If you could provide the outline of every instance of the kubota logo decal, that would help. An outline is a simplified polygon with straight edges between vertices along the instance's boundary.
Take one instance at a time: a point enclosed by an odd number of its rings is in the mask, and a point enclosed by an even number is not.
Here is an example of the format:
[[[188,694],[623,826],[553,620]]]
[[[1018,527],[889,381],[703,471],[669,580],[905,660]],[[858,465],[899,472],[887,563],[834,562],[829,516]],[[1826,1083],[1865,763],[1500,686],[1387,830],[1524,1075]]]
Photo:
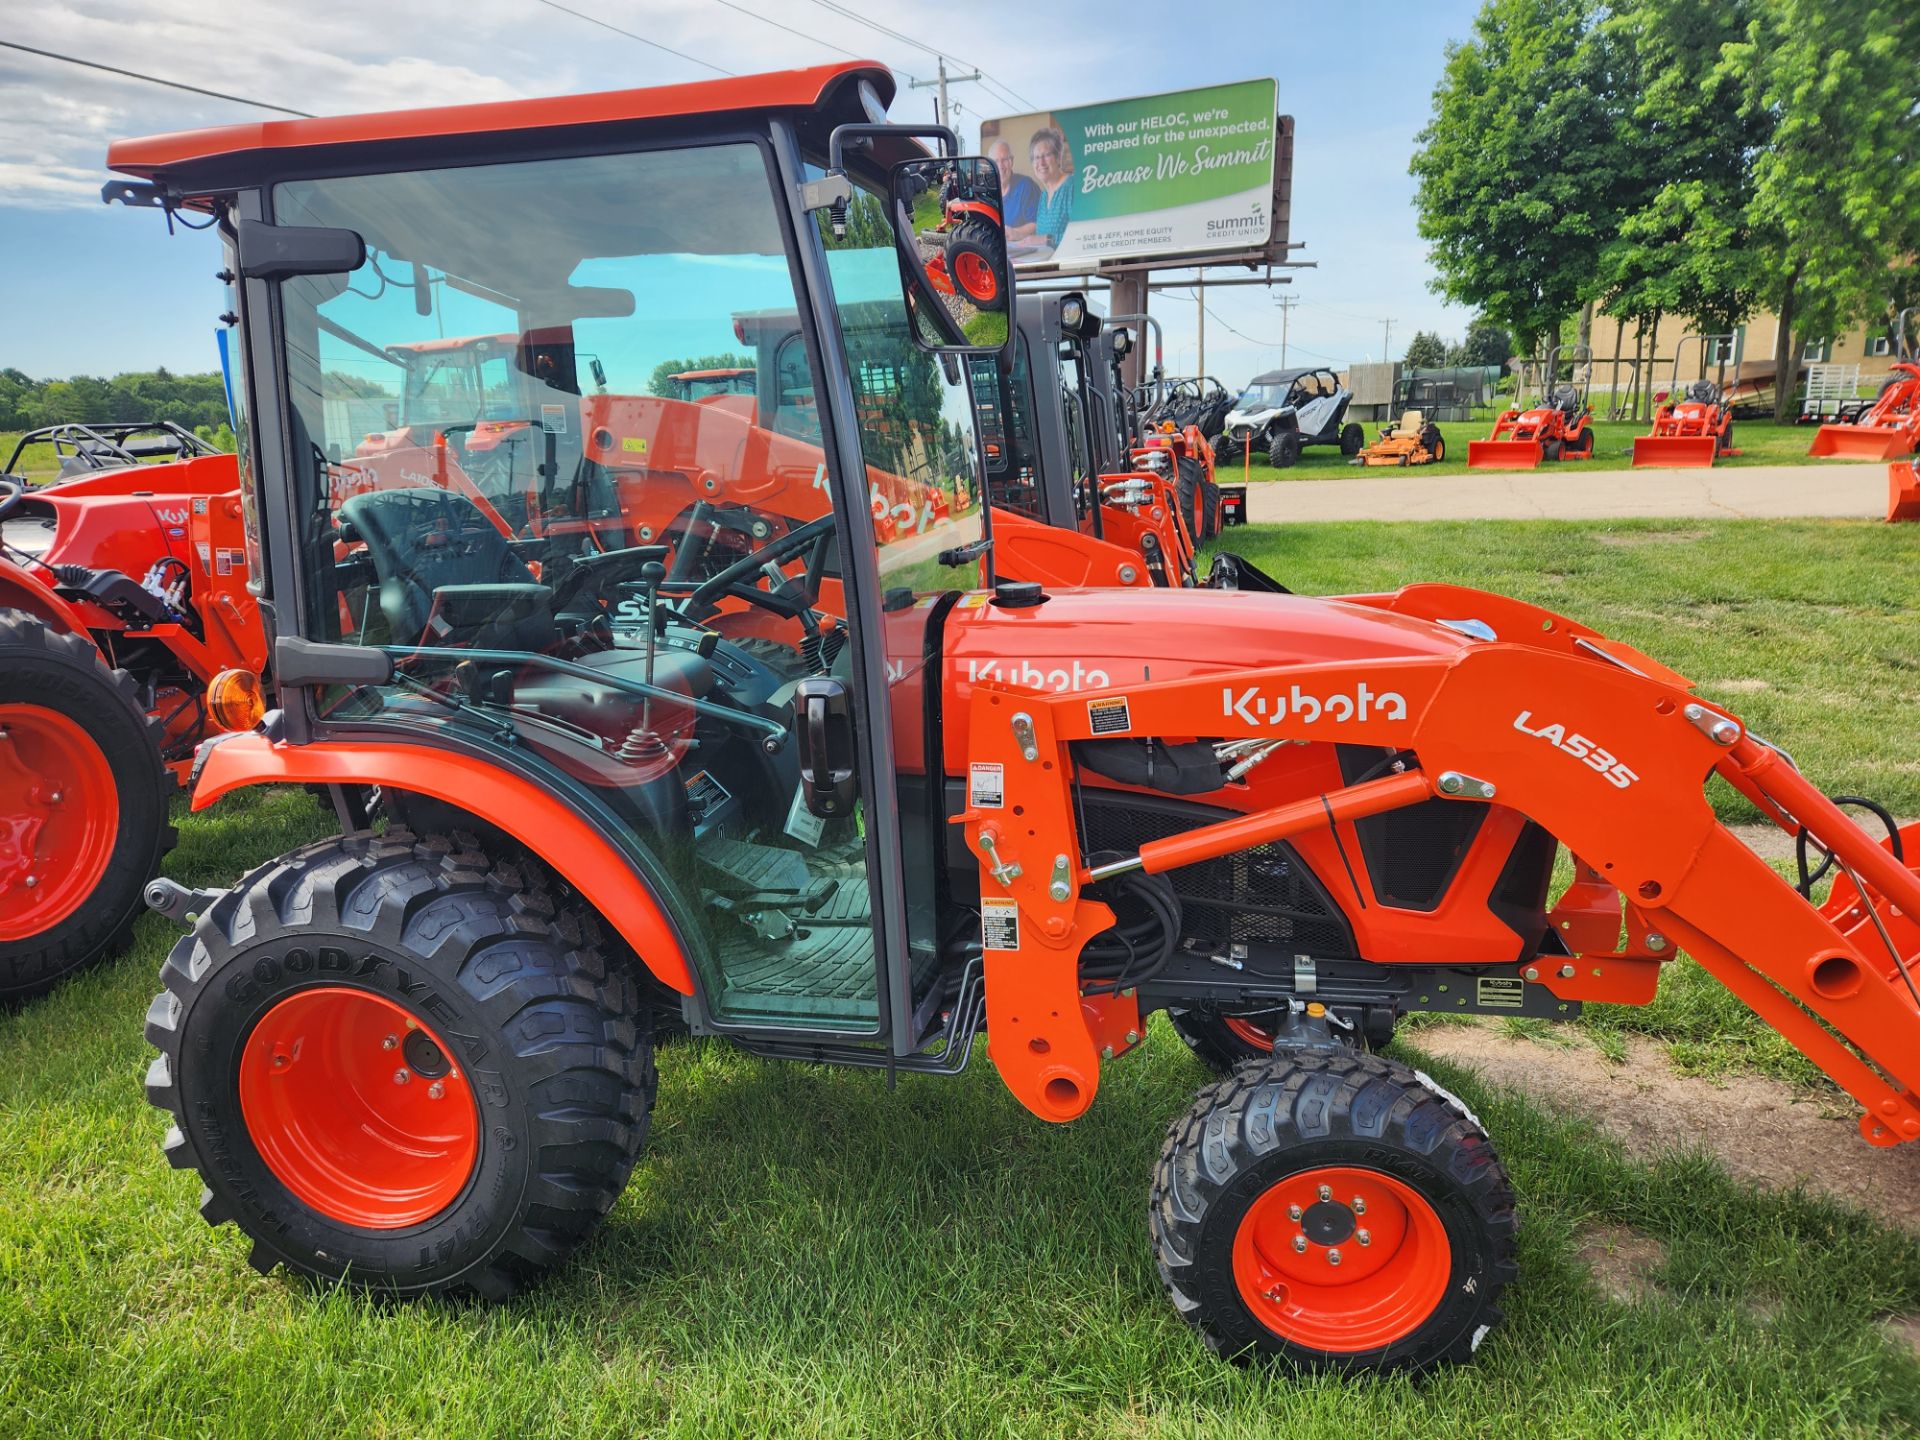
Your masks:
[[[1406,702],[1399,692],[1375,692],[1363,681],[1358,683],[1354,694],[1339,692],[1324,697],[1305,692],[1297,683],[1288,690],[1265,691],[1254,685],[1237,694],[1231,686],[1223,689],[1223,715],[1250,724],[1277,724],[1291,716],[1305,725],[1325,720],[1332,723],[1348,723],[1371,719],[1406,720]]]
[[[1641,777],[1587,737],[1576,733],[1570,735],[1563,724],[1551,723],[1538,728],[1530,727],[1531,710],[1522,710],[1514,721],[1514,729],[1546,741],[1562,751],[1584,762],[1617,788],[1625,789]]]
[[[983,681],[1064,693],[1085,689],[1106,689],[1112,682],[1105,670],[1085,667],[1076,659],[1070,668],[1063,666],[1043,670],[1028,661],[1003,666],[999,659],[966,661],[966,678],[971,684]]]

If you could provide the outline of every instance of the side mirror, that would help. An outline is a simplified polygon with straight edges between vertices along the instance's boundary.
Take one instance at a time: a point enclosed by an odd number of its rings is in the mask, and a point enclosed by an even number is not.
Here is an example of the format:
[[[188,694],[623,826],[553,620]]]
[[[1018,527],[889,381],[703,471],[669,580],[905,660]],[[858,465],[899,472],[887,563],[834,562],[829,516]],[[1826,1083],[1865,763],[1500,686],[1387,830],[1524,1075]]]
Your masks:
[[[240,275],[252,279],[275,280],[314,275],[343,275],[358,269],[366,260],[366,246],[358,232],[343,228],[274,225],[263,221],[242,218],[236,225],[236,259]]]
[[[1012,274],[1007,252],[998,170],[989,159],[978,157],[917,158],[899,163],[891,170],[889,208],[902,270],[902,282],[917,342],[929,350],[957,353],[996,353],[1006,348],[1011,336]]]

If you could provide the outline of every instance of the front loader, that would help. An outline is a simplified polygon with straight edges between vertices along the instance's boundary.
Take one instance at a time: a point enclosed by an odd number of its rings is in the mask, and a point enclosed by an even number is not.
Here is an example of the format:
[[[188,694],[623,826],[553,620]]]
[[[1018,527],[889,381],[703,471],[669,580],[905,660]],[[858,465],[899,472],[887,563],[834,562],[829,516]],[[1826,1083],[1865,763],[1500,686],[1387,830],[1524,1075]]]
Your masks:
[[[1540,367],[1540,394],[1531,405],[1517,394],[1515,404],[1497,417],[1490,438],[1468,442],[1468,469],[1535,469],[1543,462],[1590,459],[1595,443],[1589,394],[1592,372],[1592,353],[1587,345],[1554,346]],[[1564,383],[1558,377],[1563,366],[1569,373]]]
[[[1920,311],[1912,307],[1900,312],[1893,325],[1896,358],[1877,398],[1854,421],[1821,425],[1809,449],[1808,456],[1853,458],[1867,460],[1892,460],[1920,448],[1920,347],[1915,346],[1912,320]]]
[[[168,1163],[199,1174],[204,1217],[248,1233],[254,1264],[397,1295],[508,1295],[568,1261],[602,1223],[641,1156],[657,1087],[651,1035],[660,1017],[770,1059],[955,1076],[983,1053],[1018,1102],[1048,1123],[1082,1116],[1160,1011],[1259,1028],[1267,1051],[1205,1089],[1169,1129],[1148,1188],[1148,1238],[1169,1299],[1212,1350],[1324,1369],[1419,1372],[1473,1355],[1516,1276],[1514,1187],[1479,1120],[1424,1074],[1355,1046],[1412,1011],[1569,1018],[1587,1001],[1642,1002],[1682,948],[1782,1030],[1861,1104],[1870,1143],[1920,1139],[1920,925],[1913,829],[1873,841],[1786,758],[1652,657],[1540,608],[1451,585],[1342,597],[1042,585],[995,574],[994,510],[952,506],[924,530],[882,532],[869,505],[869,470],[965,448],[969,494],[984,493],[968,356],[982,357],[926,275],[911,203],[958,148],[949,132],[882,123],[893,78],[864,63],[662,89],[202,131],[116,144],[126,198],[211,219],[234,271],[255,457],[247,537],[272,622],[273,708],[198,754],[194,806],[260,782],[379,788],[386,828],[352,831],[268,861],[220,892],[152,886],[153,905],[186,924],[146,1020]],[[626,411],[605,437],[624,460],[612,512],[684,483],[683,456],[738,506],[718,553],[692,530],[554,535],[439,485],[340,492],[345,351],[439,327],[418,296],[489,332],[571,337],[629,395],[661,356],[718,351],[746,307],[796,316],[778,383],[812,398],[817,463],[795,476],[790,453],[719,428],[712,405]],[[1832,893],[1788,884],[1715,820],[1703,786],[1717,774],[1834,862]],[[578,435],[594,406],[556,362],[534,396],[546,432]],[[753,497],[811,476],[821,513],[756,509]],[[583,453],[553,483],[592,490],[603,466]],[[1550,893],[1560,849],[1577,857],[1575,885]],[[961,589],[948,574],[985,560],[987,584]]]

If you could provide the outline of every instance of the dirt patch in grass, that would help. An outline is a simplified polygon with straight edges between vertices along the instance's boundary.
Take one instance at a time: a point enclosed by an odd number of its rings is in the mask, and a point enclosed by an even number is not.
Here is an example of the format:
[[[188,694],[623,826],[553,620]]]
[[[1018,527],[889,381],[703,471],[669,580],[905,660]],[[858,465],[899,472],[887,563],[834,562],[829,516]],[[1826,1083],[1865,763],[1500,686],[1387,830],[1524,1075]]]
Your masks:
[[[1637,548],[1650,545],[1677,544],[1695,542],[1706,538],[1708,532],[1703,529],[1617,532],[1613,531],[1598,531],[1593,537],[1597,544],[1622,548]]]
[[[1916,1360],[1920,1360],[1920,1313],[1886,1316],[1881,1323],[1882,1330],[1896,1343],[1903,1345],[1911,1352]]]
[[[1737,678],[1708,681],[1703,688],[1716,692],[1739,693],[1755,693],[1772,689],[1772,682],[1762,678]]]
[[[1633,1304],[1657,1297],[1662,1291],[1651,1276],[1666,1264],[1667,1253],[1663,1243],[1626,1225],[1603,1225],[1582,1233],[1576,1255],[1589,1269],[1602,1292],[1618,1303]]]
[[[1866,1144],[1857,1129],[1858,1112],[1844,1095],[1811,1096],[1789,1085],[1761,1076],[1743,1076],[1725,1085],[1676,1073],[1659,1043],[1625,1035],[1626,1063],[1613,1064],[1581,1038],[1568,1045],[1535,1043],[1480,1024],[1427,1027],[1410,1035],[1408,1043],[1433,1055],[1471,1067],[1490,1082],[1591,1119],[1639,1159],[1670,1152],[1705,1150],[1735,1177],[1775,1191],[1800,1187],[1870,1214],[1887,1223],[1920,1235],[1920,1144],[1881,1149]]]

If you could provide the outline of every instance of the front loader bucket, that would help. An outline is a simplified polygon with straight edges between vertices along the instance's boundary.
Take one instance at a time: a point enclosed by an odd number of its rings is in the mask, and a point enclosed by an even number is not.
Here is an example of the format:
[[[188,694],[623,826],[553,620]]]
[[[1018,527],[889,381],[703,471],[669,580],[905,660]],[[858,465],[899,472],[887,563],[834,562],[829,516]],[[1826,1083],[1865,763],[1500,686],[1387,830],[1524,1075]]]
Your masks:
[[[1890,522],[1905,521],[1920,522],[1920,456],[1911,461],[1897,461],[1889,466],[1889,505],[1886,519]]]
[[[1713,465],[1718,449],[1717,438],[1709,436],[1644,436],[1635,438],[1631,465],[1636,468],[1650,466],[1682,468],[1705,468]]]
[[[1513,441],[1475,440],[1468,443],[1468,469],[1533,469],[1538,467],[1544,458],[1544,451],[1541,443],[1535,440]]]
[[[1892,460],[1907,452],[1911,444],[1911,433],[1902,428],[1875,426],[1829,424],[1820,426],[1808,453],[1814,457],[1830,456],[1883,461]]]

